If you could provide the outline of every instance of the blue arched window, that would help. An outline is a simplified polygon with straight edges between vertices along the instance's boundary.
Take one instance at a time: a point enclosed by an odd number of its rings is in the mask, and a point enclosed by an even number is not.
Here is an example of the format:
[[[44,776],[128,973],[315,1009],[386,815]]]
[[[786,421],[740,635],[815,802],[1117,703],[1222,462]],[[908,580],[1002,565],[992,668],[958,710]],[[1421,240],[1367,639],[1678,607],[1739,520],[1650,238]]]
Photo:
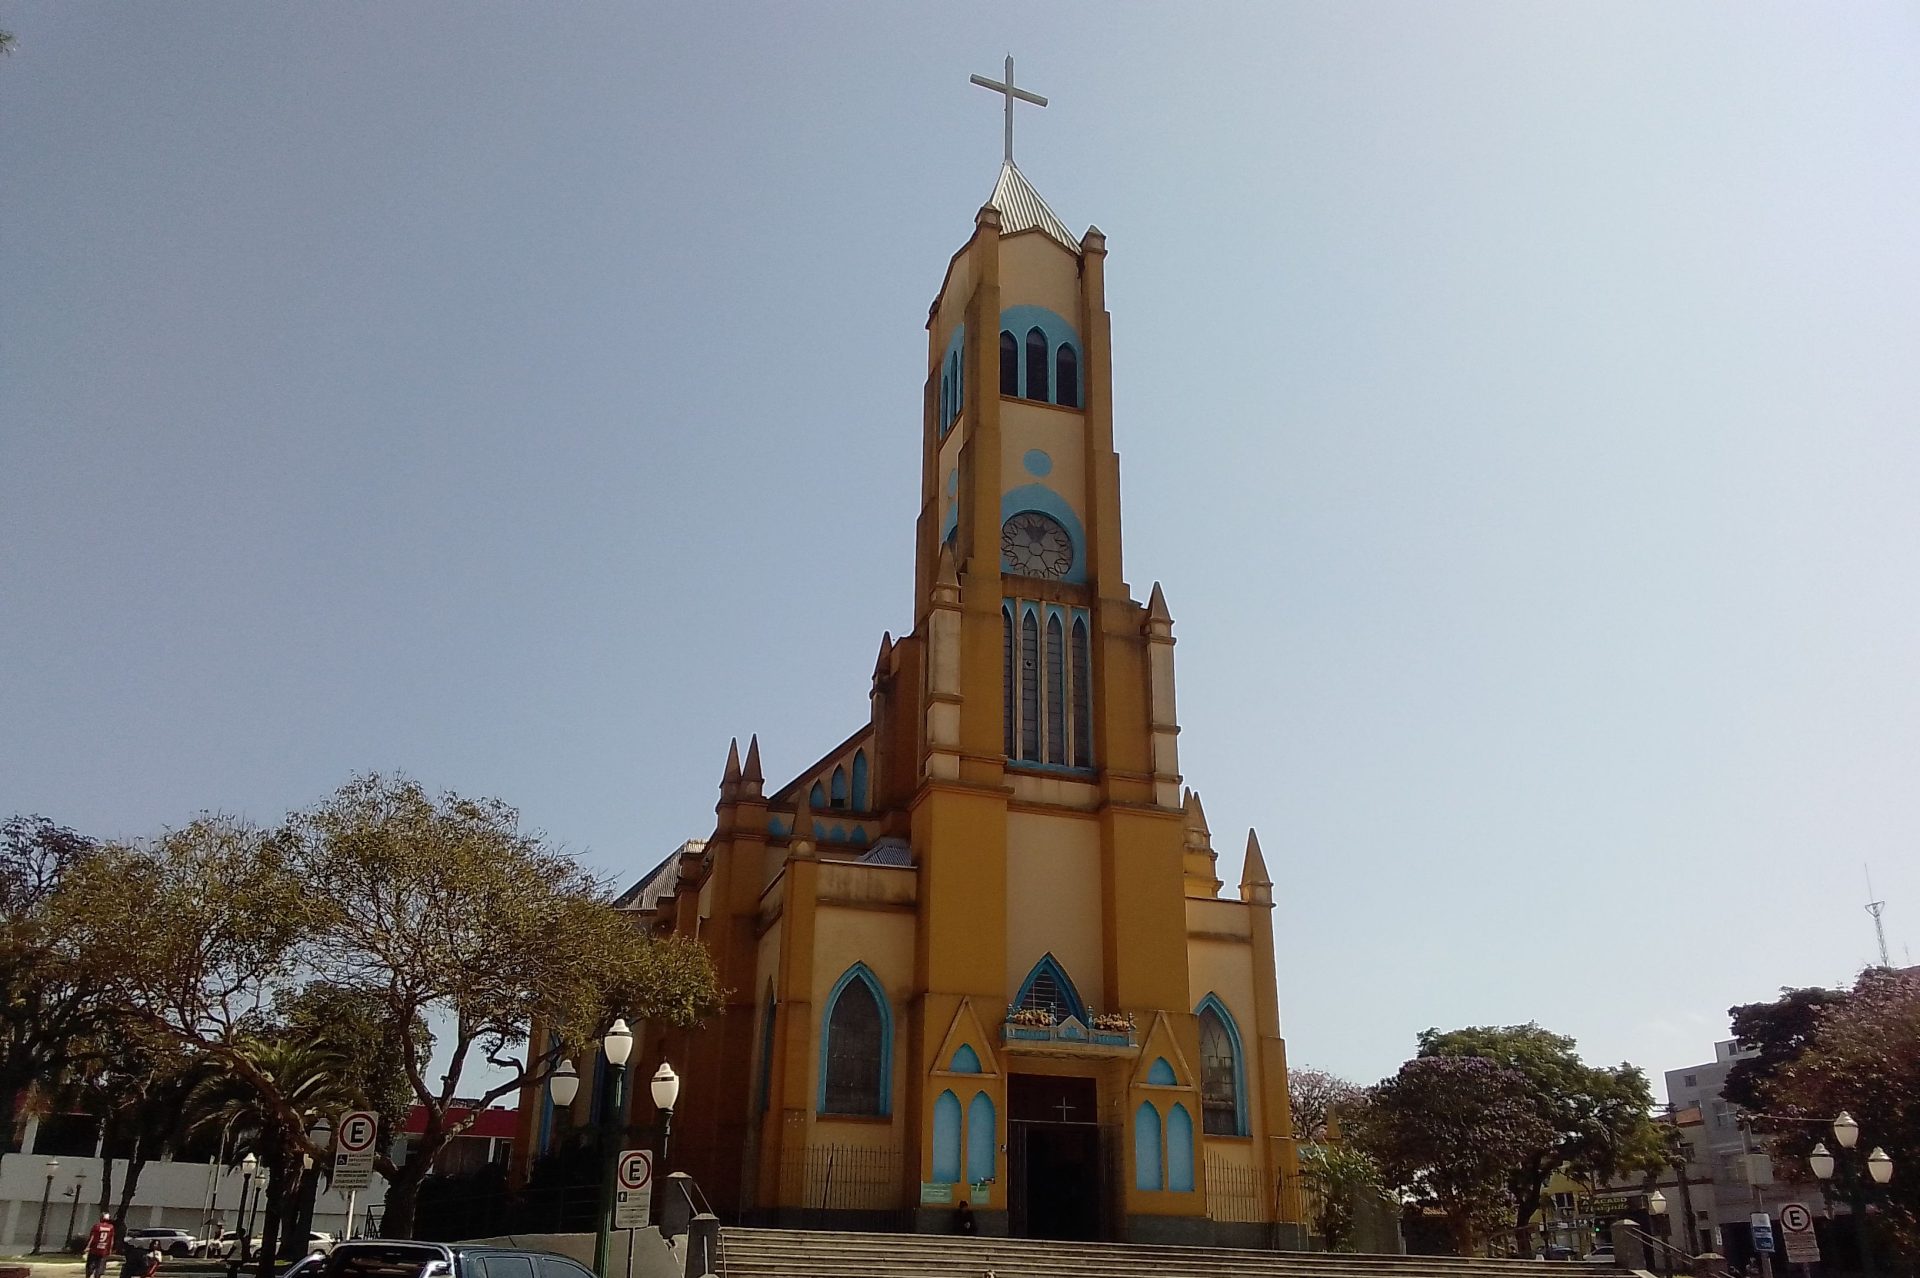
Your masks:
[[[1011,332],[1003,330],[1000,335],[1000,393],[1004,396],[1019,396],[1019,350],[1017,340]]]
[[[820,1112],[827,1114],[885,1115],[890,1112],[891,1028],[890,1010],[878,981],[864,964],[857,963],[839,979],[828,998],[821,1052]]]
[[[1071,1016],[1085,1022],[1087,1018],[1084,1006],[1070,978],[1052,954],[1048,952],[1030,971],[1014,1000],[1015,1006],[1023,1008],[1050,1008],[1057,1022]]]
[[[810,805],[814,810],[824,809],[827,805],[824,791],[822,786],[817,782],[810,787],[809,796]]]
[[[1216,994],[1210,993],[1195,1010],[1199,1023],[1203,1128],[1207,1134],[1237,1136],[1248,1134],[1244,1055],[1237,1027],[1230,1013]]]
[[[1136,1190],[1156,1191],[1164,1188],[1161,1154],[1161,1123],[1158,1112],[1150,1102],[1142,1101],[1136,1111],[1134,1118],[1134,1139],[1136,1170]]]
[[[950,1072],[958,1073],[977,1074],[982,1072],[980,1059],[971,1045],[963,1044],[956,1051],[950,1063]]]
[[[862,750],[856,753],[852,768],[852,805],[855,811],[869,811],[869,769],[866,754]]]
[[[848,782],[846,770],[843,766],[836,766],[831,775],[830,806],[836,809],[845,809],[848,805]]]
[[[954,1092],[947,1090],[942,1092],[935,1102],[933,1121],[932,1168],[931,1181],[936,1184],[958,1182],[961,1178],[961,1106]]]
[[[1184,1105],[1175,1103],[1170,1110],[1166,1125],[1167,1159],[1167,1189],[1178,1192],[1190,1192],[1195,1188],[1194,1175],[1194,1136],[1192,1120]]]
[[[1146,1080],[1149,1084],[1170,1086],[1177,1085],[1177,1078],[1170,1064],[1165,1057],[1157,1057],[1149,1069]]]
[[[1025,341],[1026,359],[1025,398],[1045,402],[1049,400],[1048,340],[1045,332],[1036,325],[1028,331]]]
[[[938,419],[940,428],[943,434],[952,419],[952,414],[950,410],[951,398],[951,388],[950,379],[943,370],[940,387],[940,395],[938,411]]]
[[[1058,347],[1055,358],[1055,378],[1056,402],[1062,406],[1079,407],[1077,355],[1071,345],[1064,342]]]
[[[966,1162],[966,1180],[973,1185],[995,1178],[997,1142],[996,1112],[993,1101],[984,1091],[973,1097],[967,1109]]]

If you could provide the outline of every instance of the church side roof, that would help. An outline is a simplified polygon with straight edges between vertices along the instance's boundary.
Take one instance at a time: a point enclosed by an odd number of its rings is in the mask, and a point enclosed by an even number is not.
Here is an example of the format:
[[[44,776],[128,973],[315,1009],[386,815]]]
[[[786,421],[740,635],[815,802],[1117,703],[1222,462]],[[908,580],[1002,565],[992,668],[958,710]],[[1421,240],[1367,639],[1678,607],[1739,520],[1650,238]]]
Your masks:
[[[1081,253],[1081,245],[1031,184],[1010,160],[1003,164],[994,192],[988,203],[1001,214],[1001,232],[1004,236],[1031,229],[1039,229],[1076,254]]]
[[[655,909],[662,898],[673,894],[677,888],[677,867],[681,856],[705,849],[706,841],[697,839],[685,842],[632,886],[614,900],[615,908],[645,912]]]

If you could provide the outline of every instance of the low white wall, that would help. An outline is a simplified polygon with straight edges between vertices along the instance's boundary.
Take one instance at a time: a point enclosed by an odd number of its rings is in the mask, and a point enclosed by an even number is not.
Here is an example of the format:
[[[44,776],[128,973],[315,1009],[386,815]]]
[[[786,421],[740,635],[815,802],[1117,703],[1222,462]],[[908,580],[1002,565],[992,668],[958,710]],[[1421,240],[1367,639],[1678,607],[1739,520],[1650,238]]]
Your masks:
[[[243,1181],[241,1172],[204,1163],[159,1161],[145,1165],[125,1221],[126,1228],[177,1227],[200,1234],[206,1229],[209,1192],[214,1196],[214,1212],[222,1228],[236,1228]],[[46,1155],[8,1154],[0,1157],[0,1254],[20,1253],[31,1248],[46,1186]],[[46,1245],[51,1249],[65,1244],[70,1214],[75,1222],[75,1232],[83,1232],[97,1216],[103,1163],[101,1159],[60,1156],[46,1216]],[[341,1236],[346,1228],[347,1194],[323,1190],[317,1198],[313,1229]],[[383,1204],[385,1183],[376,1173],[372,1186],[356,1199],[356,1231],[365,1232],[365,1209]],[[113,1201],[117,1203],[127,1168],[117,1159],[113,1167]],[[71,1196],[77,1173],[83,1174],[77,1213]],[[253,1232],[259,1232],[265,1204],[254,1211]]]

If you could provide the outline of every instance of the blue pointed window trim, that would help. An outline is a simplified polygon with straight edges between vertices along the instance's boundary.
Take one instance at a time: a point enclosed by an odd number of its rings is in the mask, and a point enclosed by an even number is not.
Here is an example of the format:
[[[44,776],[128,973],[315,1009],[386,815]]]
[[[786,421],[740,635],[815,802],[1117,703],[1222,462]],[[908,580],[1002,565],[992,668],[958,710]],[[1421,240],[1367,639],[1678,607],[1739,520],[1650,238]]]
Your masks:
[[[852,794],[851,798],[853,810],[865,812],[869,810],[869,767],[865,750],[856,751],[852,766],[851,777]]]
[[[1195,1188],[1195,1155],[1193,1122],[1184,1105],[1176,1102],[1170,1109],[1165,1126],[1165,1138],[1167,1147],[1166,1168],[1166,1188],[1176,1192],[1192,1192]]]
[[[826,1107],[831,1022],[834,1009],[842,992],[855,980],[864,981],[869,988],[879,1009],[881,1030],[878,1116],[885,1117],[891,1115],[891,1080],[894,1031],[890,1004],[878,979],[864,963],[856,962],[837,981],[825,1001],[822,1013],[818,1058],[817,1112],[824,1116],[832,1116]]]
[[[1211,992],[1194,1008],[1196,1018],[1209,1011],[1216,1015],[1225,1032],[1232,1051],[1235,1112],[1235,1130],[1231,1133],[1210,1133],[1246,1136],[1250,1131],[1248,1110],[1246,1061],[1242,1038],[1235,1019],[1218,995]],[[1202,1076],[1203,1120],[1205,1108],[1205,1064],[1202,1060]]]
[[[1060,1010],[1065,1014],[1072,1015],[1084,1023],[1088,1020],[1085,1005],[1064,968],[1049,951],[1038,961],[1023,982],[1013,1002],[1015,1008],[1024,1005],[1037,979],[1044,973],[1051,975],[1063,1001],[1067,1005]]]
[[[949,1071],[954,1073],[977,1074],[982,1072],[981,1062],[978,1055],[970,1044],[963,1044],[955,1051],[949,1066]]]

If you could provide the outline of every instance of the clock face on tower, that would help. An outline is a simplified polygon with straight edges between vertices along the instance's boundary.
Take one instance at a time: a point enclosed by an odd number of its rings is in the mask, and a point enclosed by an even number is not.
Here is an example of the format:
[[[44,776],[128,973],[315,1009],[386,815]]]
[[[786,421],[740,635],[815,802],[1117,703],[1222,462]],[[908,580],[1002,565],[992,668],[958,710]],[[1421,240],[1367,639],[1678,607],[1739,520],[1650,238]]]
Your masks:
[[[1002,529],[1002,548],[1003,570],[1014,574],[1049,580],[1062,579],[1073,565],[1073,543],[1065,528],[1051,517],[1036,511],[1024,511],[1007,518]]]

